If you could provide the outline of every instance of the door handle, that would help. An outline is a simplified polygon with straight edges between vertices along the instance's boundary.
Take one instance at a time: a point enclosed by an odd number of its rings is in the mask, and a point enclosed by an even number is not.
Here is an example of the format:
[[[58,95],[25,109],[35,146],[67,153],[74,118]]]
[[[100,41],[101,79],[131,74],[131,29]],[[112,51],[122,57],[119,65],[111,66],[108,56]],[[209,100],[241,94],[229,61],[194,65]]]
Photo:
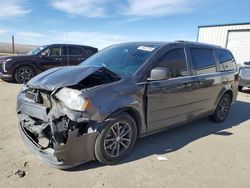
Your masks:
[[[179,83],[177,87],[178,89],[191,88],[192,87],[192,83],[181,83],[180,84]]]
[[[63,59],[61,58],[55,58],[56,61],[61,61]]]
[[[84,58],[78,58],[78,60],[82,61],[86,59]]]
[[[178,84],[177,87],[177,89],[183,89],[183,87],[184,89],[183,84]]]

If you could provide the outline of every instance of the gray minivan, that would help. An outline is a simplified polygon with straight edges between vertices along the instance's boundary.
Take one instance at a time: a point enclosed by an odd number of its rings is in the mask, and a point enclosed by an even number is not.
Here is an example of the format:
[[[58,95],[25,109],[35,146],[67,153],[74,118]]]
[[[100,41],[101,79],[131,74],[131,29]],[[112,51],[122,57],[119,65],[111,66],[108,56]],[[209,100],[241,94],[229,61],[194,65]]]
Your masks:
[[[115,164],[125,158],[132,150],[138,137],[141,137],[177,126],[205,116],[216,122],[221,122],[226,119],[231,105],[236,100],[238,89],[238,73],[233,55],[226,49],[216,46],[191,42],[178,41],[176,42],[136,42],[113,45],[97,53],[78,66],[54,68],[42,73],[35,77],[22,87],[17,99],[17,113],[20,120],[19,128],[23,139],[27,146],[44,161],[58,168],[69,168],[91,160],[96,160],[105,164]]]

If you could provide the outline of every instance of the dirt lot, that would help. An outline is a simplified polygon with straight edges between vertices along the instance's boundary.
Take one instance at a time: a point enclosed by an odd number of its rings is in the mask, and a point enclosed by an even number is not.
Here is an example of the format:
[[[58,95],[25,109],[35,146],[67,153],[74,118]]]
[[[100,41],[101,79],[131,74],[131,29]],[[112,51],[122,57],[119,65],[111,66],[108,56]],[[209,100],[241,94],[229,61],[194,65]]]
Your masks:
[[[239,94],[237,103],[232,108],[227,121],[221,124],[215,124],[210,122],[207,118],[164,132],[148,137],[139,140],[132,155],[125,161],[121,164],[114,166],[103,166],[94,161],[83,165],[70,171],[63,171],[52,168],[44,164],[35,156],[28,151],[21,140],[17,127],[18,123],[15,111],[16,96],[21,85],[7,83],[0,81],[0,104],[1,108],[0,115],[0,177],[1,187],[155,187],[189,187],[193,188],[210,187],[238,187],[243,188],[250,187],[250,90]],[[27,174],[22,179],[13,174],[19,169],[24,170]],[[157,160],[158,155],[165,157],[167,160],[161,161]]]

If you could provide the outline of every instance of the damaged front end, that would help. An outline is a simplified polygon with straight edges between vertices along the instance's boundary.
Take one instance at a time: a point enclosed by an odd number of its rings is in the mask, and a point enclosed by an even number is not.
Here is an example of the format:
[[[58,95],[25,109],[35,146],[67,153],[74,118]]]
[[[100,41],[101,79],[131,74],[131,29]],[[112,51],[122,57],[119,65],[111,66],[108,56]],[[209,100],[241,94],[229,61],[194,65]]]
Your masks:
[[[98,134],[98,128],[102,126],[102,122],[95,121],[91,119],[91,114],[95,114],[96,110],[91,103],[82,96],[83,91],[79,89],[85,89],[102,84],[101,81],[107,83],[103,78],[98,81],[94,81],[92,78],[93,84],[90,83],[90,77],[95,77],[102,69],[97,70],[80,80],[71,84],[67,79],[67,85],[60,84],[60,86],[54,87],[51,86],[46,88],[46,85],[33,84],[27,84],[21,91],[17,99],[17,112],[20,122],[20,126],[19,126],[22,138],[28,147],[44,161],[58,168],[64,169],[72,167],[84,162],[89,161],[94,159],[94,147],[96,138]],[[45,80],[41,80],[40,76],[40,83],[45,83]],[[77,103],[82,103],[78,108]],[[81,97],[77,98],[78,93]],[[75,99],[73,96],[77,94]],[[71,102],[66,102],[67,99]],[[112,82],[114,79],[109,82]]]

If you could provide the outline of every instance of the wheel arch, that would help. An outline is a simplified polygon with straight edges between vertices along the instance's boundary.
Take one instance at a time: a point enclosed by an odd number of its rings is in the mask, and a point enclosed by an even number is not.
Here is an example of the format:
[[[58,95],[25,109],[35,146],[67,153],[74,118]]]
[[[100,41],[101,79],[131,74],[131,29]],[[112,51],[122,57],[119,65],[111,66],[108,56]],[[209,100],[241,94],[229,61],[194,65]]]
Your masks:
[[[36,75],[39,71],[38,72],[38,67],[31,61],[19,61],[21,62],[16,62],[13,68],[13,72],[12,73],[14,77],[15,72],[17,69],[18,68],[22,66],[28,66],[32,68],[35,72]]]
[[[228,94],[229,94],[231,101],[232,103],[233,97],[233,91],[231,90],[227,90],[222,96],[227,93]]]
[[[225,94],[229,94],[229,95],[231,99],[231,103],[234,97],[234,91],[233,93],[232,89],[229,89],[223,88],[219,95],[218,96],[215,102],[214,109],[212,110],[215,110],[220,100],[223,96]]]
[[[142,126],[142,118],[140,114],[137,110],[132,107],[124,107],[119,109],[118,109],[109,115],[106,119],[109,119],[118,115],[122,113],[127,113],[135,120],[137,128],[137,137],[141,136],[140,135],[141,130]]]

